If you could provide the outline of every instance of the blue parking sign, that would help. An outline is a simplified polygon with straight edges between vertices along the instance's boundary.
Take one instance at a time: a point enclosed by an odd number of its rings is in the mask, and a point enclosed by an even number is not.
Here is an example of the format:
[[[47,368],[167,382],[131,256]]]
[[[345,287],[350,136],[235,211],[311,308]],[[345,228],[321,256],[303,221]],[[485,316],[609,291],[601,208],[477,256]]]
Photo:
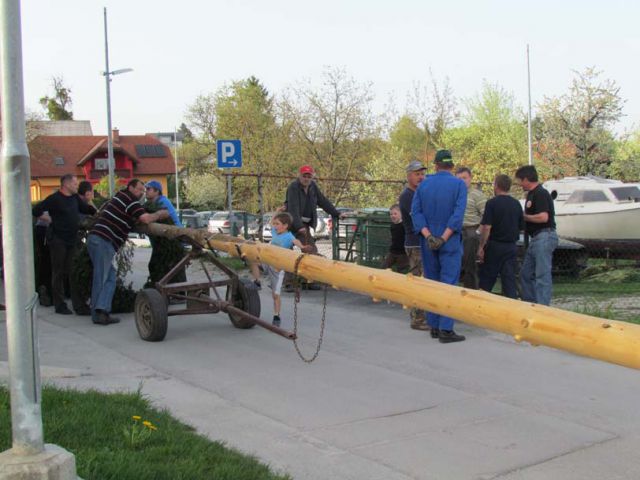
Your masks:
[[[218,168],[238,168],[242,167],[242,161],[241,140],[217,140],[216,144],[217,156],[217,164]]]

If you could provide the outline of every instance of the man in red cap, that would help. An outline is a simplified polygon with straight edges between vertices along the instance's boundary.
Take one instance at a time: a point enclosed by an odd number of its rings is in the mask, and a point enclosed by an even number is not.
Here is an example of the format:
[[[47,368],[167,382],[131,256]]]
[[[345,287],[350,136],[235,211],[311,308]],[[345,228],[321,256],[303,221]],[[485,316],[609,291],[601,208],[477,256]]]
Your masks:
[[[286,192],[286,211],[291,214],[293,221],[291,227],[296,238],[304,245],[309,245],[311,253],[317,253],[317,249],[310,230],[316,228],[318,219],[317,214],[317,207],[321,208],[334,218],[338,217],[343,218],[340,213],[335,207],[322,193],[314,179],[315,171],[311,165],[303,165],[299,170],[298,178],[290,183]]]

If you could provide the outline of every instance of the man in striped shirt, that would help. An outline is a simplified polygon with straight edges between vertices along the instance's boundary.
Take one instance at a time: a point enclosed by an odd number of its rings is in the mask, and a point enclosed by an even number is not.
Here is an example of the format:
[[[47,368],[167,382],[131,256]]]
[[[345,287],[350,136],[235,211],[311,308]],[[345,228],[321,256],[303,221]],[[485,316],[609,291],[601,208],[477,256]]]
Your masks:
[[[139,201],[145,193],[145,186],[143,182],[137,179],[133,179],[108,202],[100,212],[97,220],[90,232],[87,239],[87,246],[93,266],[93,277],[91,301],[92,320],[96,324],[106,325],[119,322],[119,319],[110,316],[111,306],[116,284],[116,272],[112,262],[117,250],[123,245],[132,229],[138,222],[148,224],[168,217],[168,210],[160,210],[154,213],[146,213]]]

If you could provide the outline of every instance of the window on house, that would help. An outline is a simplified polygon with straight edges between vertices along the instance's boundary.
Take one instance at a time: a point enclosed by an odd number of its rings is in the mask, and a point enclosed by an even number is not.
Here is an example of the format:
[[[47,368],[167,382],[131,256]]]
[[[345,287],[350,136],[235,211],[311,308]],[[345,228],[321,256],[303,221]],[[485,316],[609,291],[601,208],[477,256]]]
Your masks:
[[[97,170],[108,170],[108,159],[106,158],[96,158],[94,162],[94,169]]]
[[[62,157],[54,157],[54,164],[57,165],[64,165],[64,158]]]

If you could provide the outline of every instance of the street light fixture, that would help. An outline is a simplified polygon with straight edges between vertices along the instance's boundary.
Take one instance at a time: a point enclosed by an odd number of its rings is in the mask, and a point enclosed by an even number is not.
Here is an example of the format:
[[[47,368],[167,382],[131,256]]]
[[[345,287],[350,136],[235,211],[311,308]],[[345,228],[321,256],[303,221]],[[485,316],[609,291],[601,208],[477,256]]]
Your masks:
[[[111,198],[114,194],[115,188],[115,182],[114,173],[115,167],[114,163],[113,146],[111,119],[110,83],[112,76],[133,71],[131,68],[127,68],[110,71],[109,68],[108,42],[107,29],[107,11],[105,6],[104,8],[104,22],[105,44],[105,71],[101,74],[105,76],[106,84],[107,117],[108,139],[108,164],[109,186],[109,194]]]

